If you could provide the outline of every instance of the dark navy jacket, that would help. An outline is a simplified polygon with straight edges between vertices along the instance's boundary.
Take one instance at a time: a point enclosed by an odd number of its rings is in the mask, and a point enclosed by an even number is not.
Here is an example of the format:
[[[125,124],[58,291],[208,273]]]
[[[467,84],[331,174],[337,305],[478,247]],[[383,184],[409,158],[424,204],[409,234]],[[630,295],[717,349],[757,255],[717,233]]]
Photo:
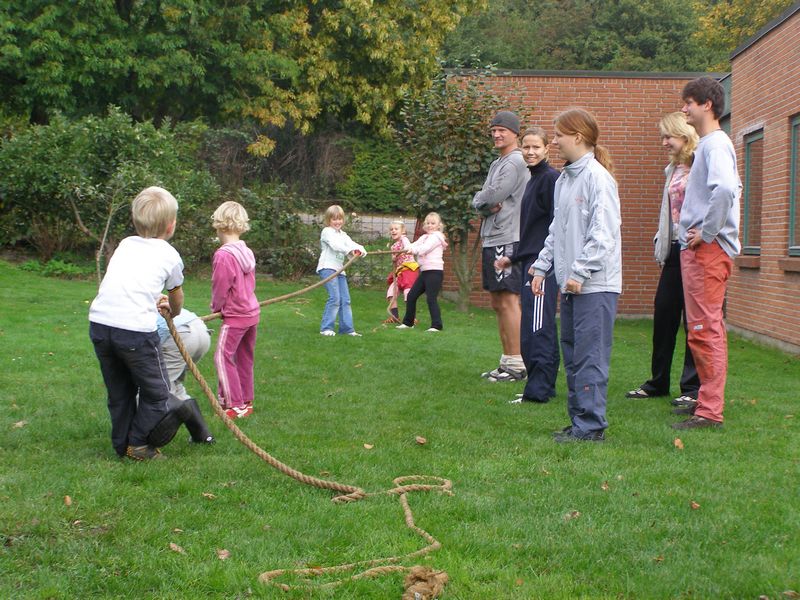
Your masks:
[[[517,250],[511,259],[513,264],[520,262],[524,265],[535,260],[542,249],[554,214],[554,193],[555,183],[559,176],[559,172],[549,165],[548,161],[542,161],[536,165],[527,167],[532,175],[524,191],[521,203],[520,226],[520,239]]]

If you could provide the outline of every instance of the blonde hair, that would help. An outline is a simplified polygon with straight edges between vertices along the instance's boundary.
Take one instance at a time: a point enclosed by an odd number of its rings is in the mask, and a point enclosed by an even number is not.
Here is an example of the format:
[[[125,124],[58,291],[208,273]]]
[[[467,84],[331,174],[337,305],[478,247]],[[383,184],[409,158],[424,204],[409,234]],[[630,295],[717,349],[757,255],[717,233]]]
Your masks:
[[[443,232],[444,226],[443,222],[439,214],[435,212],[431,212],[426,215],[425,219],[426,221],[429,217],[433,217],[436,221],[438,223],[438,227],[439,227],[438,231]]]
[[[144,238],[157,238],[165,236],[177,216],[178,205],[177,201],[171,193],[160,187],[152,186],[143,190],[134,198],[131,208],[132,218],[137,234]]]
[[[324,214],[323,221],[326,226],[329,226],[333,218],[342,218],[344,221],[345,215],[344,211],[341,206],[337,205],[330,205],[326,210]]]
[[[248,214],[243,206],[237,202],[233,201],[226,201],[215,210],[212,216],[212,223],[215,230],[225,231],[235,233],[243,233],[250,230]]]
[[[581,134],[587,145],[594,147],[593,148],[595,159],[614,177],[613,161],[609,152],[605,147],[598,144],[599,132],[599,128],[595,117],[589,112],[581,108],[571,108],[558,115],[554,120],[555,126],[563,133],[570,135]]]
[[[674,112],[666,115],[662,118],[659,124],[660,133],[662,137],[668,137],[683,138],[685,143],[678,156],[673,159],[673,164],[683,164],[691,167],[694,152],[699,142],[699,137],[694,127],[686,121],[686,116],[681,112]]]
[[[401,220],[397,219],[399,220],[393,220],[389,222],[390,227],[393,225],[398,225],[402,234],[406,234],[407,233],[405,223]]]
[[[546,132],[542,127],[537,126],[533,126],[526,129],[520,137],[520,140],[523,141],[525,137],[530,136],[534,136],[539,137],[545,147],[545,160],[549,160],[549,138]]]

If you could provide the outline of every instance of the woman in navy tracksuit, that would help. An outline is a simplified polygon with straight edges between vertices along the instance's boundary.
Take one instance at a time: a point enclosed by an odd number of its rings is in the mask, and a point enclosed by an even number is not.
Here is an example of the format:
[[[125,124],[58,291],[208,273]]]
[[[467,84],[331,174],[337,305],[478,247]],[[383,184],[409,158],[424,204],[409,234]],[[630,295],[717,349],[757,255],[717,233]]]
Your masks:
[[[521,403],[527,401],[544,403],[555,396],[555,385],[560,359],[556,322],[556,312],[558,288],[552,268],[543,282],[544,295],[534,296],[531,292],[530,287],[533,274],[531,268],[543,247],[553,217],[554,205],[554,189],[559,172],[548,164],[548,136],[541,127],[533,127],[524,132],[522,138],[522,151],[531,175],[524,192],[521,203],[520,226],[520,240],[515,253],[510,258],[504,257],[497,261],[496,268],[504,268],[519,262],[523,268],[523,283],[521,291],[521,305],[522,311],[520,333],[521,352],[527,372],[527,382],[523,392],[511,403]]]

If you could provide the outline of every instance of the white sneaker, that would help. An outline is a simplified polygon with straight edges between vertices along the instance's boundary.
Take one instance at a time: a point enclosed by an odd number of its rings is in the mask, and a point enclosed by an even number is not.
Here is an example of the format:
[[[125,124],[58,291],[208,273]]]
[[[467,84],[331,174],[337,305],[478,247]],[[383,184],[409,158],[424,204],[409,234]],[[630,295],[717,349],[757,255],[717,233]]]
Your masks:
[[[514,404],[513,405],[519,404],[523,404],[523,399],[521,396],[516,398],[507,402],[510,404]]]
[[[412,326],[408,326],[404,324],[400,323],[402,324],[396,326],[396,329],[411,329],[413,328],[413,324]]]
[[[319,333],[323,336],[330,337],[337,335],[336,334],[333,330],[324,330]]]
[[[346,334],[346,335],[353,337],[362,337],[362,334],[354,331]]]
[[[428,329],[427,328],[426,332],[440,332],[441,330],[432,327]]]

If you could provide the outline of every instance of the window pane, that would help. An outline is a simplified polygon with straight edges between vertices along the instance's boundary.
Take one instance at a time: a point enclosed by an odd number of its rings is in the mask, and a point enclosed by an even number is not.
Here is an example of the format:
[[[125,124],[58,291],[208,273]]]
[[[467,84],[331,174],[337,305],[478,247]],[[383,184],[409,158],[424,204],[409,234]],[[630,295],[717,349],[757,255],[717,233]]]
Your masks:
[[[761,237],[761,220],[763,177],[763,165],[764,143],[763,135],[747,143],[746,170],[746,186],[745,209],[747,218],[745,247],[760,247]]]
[[[791,200],[791,210],[794,217],[793,222],[789,224],[791,228],[790,235],[790,245],[796,247],[800,246],[800,119],[797,119],[792,128],[792,157],[794,162],[792,171],[793,175],[792,190],[793,194]]]

